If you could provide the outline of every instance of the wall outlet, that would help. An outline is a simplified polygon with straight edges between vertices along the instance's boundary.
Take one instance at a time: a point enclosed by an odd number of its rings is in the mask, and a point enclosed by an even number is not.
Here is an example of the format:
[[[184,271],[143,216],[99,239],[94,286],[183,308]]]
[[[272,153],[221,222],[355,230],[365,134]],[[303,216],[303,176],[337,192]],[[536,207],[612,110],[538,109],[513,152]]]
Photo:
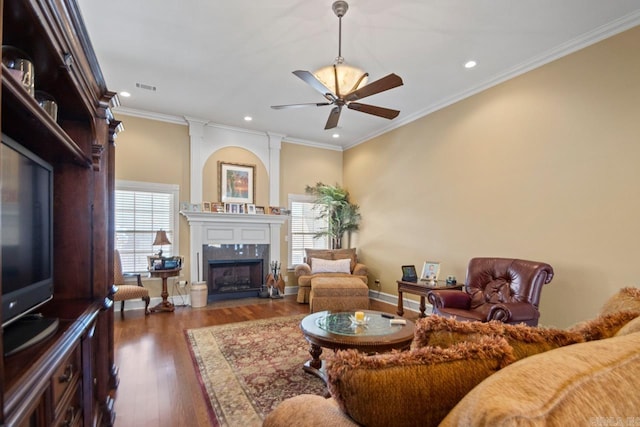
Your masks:
[[[380,281],[381,280],[377,279],[375,280],[374,281],[375,286],[376,284],[377,289],[380,289],[381,287]]]

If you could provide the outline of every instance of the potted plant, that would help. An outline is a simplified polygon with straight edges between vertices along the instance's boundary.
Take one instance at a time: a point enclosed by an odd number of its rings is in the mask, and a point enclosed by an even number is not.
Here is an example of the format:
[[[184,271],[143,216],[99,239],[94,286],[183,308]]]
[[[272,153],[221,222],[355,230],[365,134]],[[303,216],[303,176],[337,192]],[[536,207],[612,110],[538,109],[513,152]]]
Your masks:
[[[306,186],[306,193],[316,196],[314,203],[318,209],[318,219],[327,219],[328,223],[328,227],[326,231],[319,232],[314,237],[316,238],[324,236],[328,237],[330,241],[332,249],[338,249],[342,248],[342,239],[346,232],[350,242],[351,232],[358,230],[361,217],[358,205],[349,202],[349,192],[338,185],[332,186],[319,182],[314,186]]]

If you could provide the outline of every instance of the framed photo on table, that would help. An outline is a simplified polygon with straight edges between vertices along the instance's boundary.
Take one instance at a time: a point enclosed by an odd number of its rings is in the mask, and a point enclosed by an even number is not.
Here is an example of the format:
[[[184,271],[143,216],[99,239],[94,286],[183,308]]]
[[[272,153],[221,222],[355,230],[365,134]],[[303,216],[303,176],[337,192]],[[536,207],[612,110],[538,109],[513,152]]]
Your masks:
[[[437,280],[440,268],[440,263],[436,261],[425,261],[422,271],[421,280],[426,280],[430,281],[433,280],[433,281]]]
[[[255,165],[231,163],[218,161],[218,166],[219,176],[218,183],[219,197],[222,203],[254,203],[255,177]]]

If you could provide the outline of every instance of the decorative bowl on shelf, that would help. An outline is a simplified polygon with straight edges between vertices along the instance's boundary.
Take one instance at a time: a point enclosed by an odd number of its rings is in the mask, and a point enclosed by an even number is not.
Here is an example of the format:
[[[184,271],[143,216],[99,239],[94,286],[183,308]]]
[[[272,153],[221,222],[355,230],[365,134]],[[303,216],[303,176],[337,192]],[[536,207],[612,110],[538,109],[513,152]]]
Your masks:
[[[12,46],[4,45],[2,47],[2,62],[9,70],[9,74],[23,86],[31,96],[34,96],[35,90],[35,73],[32,61],[27,54],[19,49]]]

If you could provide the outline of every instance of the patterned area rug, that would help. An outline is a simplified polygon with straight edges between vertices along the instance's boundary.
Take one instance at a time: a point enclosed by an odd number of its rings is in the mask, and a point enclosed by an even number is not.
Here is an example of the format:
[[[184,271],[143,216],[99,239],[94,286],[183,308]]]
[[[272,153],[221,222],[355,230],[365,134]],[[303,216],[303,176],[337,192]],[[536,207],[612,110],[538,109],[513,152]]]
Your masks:
[[[186,330],[186,336],[206,400],[209,404],[214,425],[234,427],[239,426],[261,426],[263,418],[282,400],[303,393],[323,395],[326,389],[322,380],[303,371],[303,363],[310,358],[308,351],[309,347],[300,330],[299,324],[304,315],[283,317]]]

